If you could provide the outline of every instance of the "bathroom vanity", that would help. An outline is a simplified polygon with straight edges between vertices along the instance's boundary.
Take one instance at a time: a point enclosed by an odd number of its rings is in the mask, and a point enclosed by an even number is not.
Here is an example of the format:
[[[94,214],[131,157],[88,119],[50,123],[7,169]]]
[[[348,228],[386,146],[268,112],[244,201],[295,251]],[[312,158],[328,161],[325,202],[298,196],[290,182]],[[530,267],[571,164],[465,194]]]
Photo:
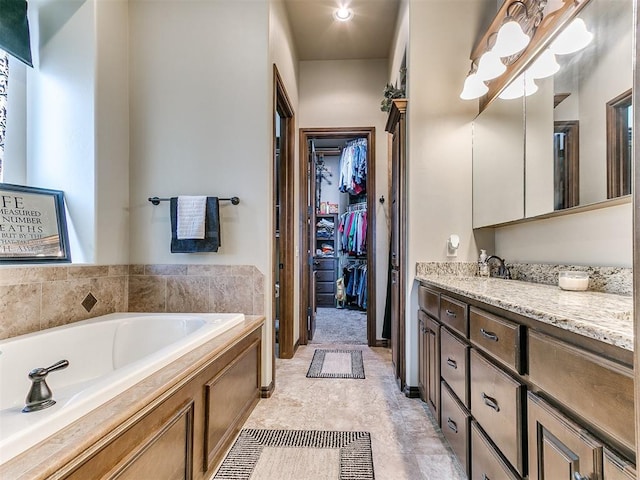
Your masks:
[[[246,316],[242,322],[184,355],[81,418],[0,467],[0,478],[23,479],[55,478],[60,479],[118,478],[122,479],[165,478],[204,479],[212,475],[244,422],[258,402],[260,391],[262,329],[264,316]]]
[[[427,275],[420,278],[418,322],[419,334],[419,390],[470,479],[595,479],[614,480],[635,478],[635,457],[632,298],[597,292],[565,292],[553,286],[490,278]]]

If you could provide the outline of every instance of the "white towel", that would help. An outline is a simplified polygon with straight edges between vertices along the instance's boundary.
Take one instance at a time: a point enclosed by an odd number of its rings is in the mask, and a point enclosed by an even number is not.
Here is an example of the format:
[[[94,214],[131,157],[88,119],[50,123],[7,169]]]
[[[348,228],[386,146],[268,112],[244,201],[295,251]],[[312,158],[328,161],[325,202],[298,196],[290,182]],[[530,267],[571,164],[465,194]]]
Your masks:
[[[177,220],[176,235],[178,239],[205,239],[206,196],[179,196],[177,204]]]

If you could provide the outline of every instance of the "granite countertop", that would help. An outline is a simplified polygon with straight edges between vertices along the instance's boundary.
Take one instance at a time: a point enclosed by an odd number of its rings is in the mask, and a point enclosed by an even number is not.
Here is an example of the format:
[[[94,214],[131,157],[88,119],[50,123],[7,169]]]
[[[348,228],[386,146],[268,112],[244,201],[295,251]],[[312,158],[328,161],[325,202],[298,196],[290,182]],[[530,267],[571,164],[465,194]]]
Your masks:
[[[633,310],[633,297],[606,293],[585,291],[585,292],[564,291],[556,286],[532,283],[515,280],[448,275],[429,274],[415,276],[418,281],[462,295],[508,311],[523,315],[545,323],[631,351],[634,347]]]

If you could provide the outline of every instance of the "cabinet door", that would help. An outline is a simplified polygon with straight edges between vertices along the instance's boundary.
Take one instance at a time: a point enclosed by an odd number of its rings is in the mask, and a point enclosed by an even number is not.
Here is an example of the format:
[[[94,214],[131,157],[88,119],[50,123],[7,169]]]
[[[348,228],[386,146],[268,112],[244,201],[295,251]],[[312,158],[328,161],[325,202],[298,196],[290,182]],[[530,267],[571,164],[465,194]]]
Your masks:
[[[427,352],[427,403],[438,424],[440,424],[440,325],[430,318],[427,318],[427,336],[426,340]]]
[[[529,462],[529,479],[534,480],[599,480],[603,478],[602,459],[602,445],[583,428],[570,420],[531,391],[528,395],[528,430]]]
[[[418,386],[420,398],[426,402],[428,398],[427,390],[428,382],[428,365],[429,361],[428,354],[428,343],[427,345],[428,331],[426,325],[426,316],[422,311],[418,311],[418,338],[419,342],[418,347]]]

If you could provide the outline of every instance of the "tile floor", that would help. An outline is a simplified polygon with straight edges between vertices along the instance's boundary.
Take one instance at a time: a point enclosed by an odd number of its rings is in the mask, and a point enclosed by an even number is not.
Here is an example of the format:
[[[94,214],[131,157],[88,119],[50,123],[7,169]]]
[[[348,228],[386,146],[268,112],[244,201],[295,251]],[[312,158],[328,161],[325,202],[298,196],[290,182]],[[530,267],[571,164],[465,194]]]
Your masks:
[[[276,388],[271,398],[261,400],[245,424],[245,428],[344,430],[367,431],[371,433],[375,475],[377,480],[458,480],[466,477],[427,410],[425,404],[418,399],[408,399],[397,387],[392,373],[390,350],[385,348],[370,348],[365,345],[330,343],[319,343],[300,347],[292,360],[276,360]],[[366,379],[310,379],[305,376],[316,348],[362,348]],[[318,329],[322,329],[324,325],[319,322]]]

